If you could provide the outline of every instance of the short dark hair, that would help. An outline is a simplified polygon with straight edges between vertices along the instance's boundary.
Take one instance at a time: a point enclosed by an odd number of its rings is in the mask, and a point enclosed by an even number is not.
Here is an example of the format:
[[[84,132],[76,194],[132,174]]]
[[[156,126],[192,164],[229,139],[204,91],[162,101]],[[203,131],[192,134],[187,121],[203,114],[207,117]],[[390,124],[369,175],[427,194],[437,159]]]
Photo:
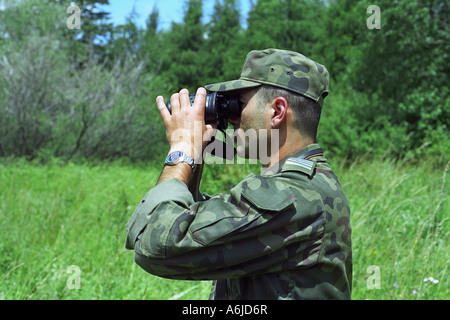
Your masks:
[[[257,95],[258,102],[264,105],[270,101],[275,99],[280,96],[284,97],[288,102],[294,114],[296,127],[302,135],[313,139],[314,143],[316,140],[317,133],[321,112],[321,108],[319,104],[312,99],[288,90],[269,85],[263,85],[258,88]]]

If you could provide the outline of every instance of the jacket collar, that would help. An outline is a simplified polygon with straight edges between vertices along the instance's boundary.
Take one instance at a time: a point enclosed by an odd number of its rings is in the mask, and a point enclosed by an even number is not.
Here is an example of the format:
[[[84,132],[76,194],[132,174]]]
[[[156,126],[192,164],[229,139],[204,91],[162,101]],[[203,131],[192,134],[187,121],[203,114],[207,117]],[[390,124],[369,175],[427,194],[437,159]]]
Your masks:
[[[286,171],[298,171],[308,175],[310,178],[313,174],[317,162],[325,162],[327,161],[323,154],[319,144],[310,144],[290,154],[286,157],[282,159],[277,163],[269,168],[263,170],[261,174],[264,176],[277,174]]]

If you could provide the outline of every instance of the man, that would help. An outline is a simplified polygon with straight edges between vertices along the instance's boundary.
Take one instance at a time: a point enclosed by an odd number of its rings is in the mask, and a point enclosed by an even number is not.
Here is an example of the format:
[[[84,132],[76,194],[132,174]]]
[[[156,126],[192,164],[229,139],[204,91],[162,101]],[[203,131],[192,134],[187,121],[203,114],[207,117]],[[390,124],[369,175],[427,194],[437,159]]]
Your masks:
[[[295,52],[271,49],[261,51],[253,51],[248,54],[238,80],[206,86],[211,91],[223,92],[239,90],[242,107],[241,117],[229,121],[242,132],[249,129],[264,133],[266,143],[279,145],[276,152],[270,152],[269,159],[260,175],[251,174],[227,193],[213,196],[197,195],[202,166],[198,164],[193,173],[194,162],[201,162],[202,154],[213,126],[203,123],[206,91],[202,88],[198,89],[194,103],[190,105],[188,92],[184,89],[171,97],[172,114],[169,113],[162,97],[157,97],[157,104],[166,128],[166,133],[170,148],[169,155],[157,185],[144,196],[127,225],[127,249],[135,249],[135,262],[151,274],[171,279],[214,280],[210,299],[350,299],[352,272],[350,211],[346,197],[336,177],[315,141],[320,114],[324,99],[328,93],[329,76],[325,67]],[[238,155],[249,156],[250,145],[238,135]],[[173,152],[183,161],[170,161]],[[193,130],[194,123],[201,123],[201,129]],[[179,139],[180,131],[189,139]]]

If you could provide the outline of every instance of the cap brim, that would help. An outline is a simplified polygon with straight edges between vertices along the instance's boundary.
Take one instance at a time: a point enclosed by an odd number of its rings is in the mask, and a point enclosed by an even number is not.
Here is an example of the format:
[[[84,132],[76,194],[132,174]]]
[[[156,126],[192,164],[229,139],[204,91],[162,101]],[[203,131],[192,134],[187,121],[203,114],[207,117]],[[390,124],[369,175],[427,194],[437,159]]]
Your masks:
[[[217,92],[224,92],[249,88],[260,86],[262,85],[261,83],[245,80],[237,79],[239,80],[235,80],[218,83],[214,84],[206,85],[205,87],[208,91]]]

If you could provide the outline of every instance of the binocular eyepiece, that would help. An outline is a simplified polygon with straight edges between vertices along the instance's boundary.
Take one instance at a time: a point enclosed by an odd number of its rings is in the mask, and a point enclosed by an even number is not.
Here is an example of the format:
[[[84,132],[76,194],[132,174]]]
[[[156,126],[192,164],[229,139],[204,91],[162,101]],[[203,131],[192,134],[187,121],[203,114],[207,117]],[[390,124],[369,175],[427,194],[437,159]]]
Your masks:
[[[233,118],[239,117],[241,113],[241,104],[239,100],[239,95],[235,93],[233,94],[225,94],[215,92],[207,94],[206,98],[205,113],[204,119],[206,124],[217,124],[217,128],[222,131],[226,129],[228,125],[228,119]],[[189,96],[191,105],[193,104],[195,98],[195,94],[190,94]],[[170,114],[171,112],[171,106],[170,101],[166,104]]]

